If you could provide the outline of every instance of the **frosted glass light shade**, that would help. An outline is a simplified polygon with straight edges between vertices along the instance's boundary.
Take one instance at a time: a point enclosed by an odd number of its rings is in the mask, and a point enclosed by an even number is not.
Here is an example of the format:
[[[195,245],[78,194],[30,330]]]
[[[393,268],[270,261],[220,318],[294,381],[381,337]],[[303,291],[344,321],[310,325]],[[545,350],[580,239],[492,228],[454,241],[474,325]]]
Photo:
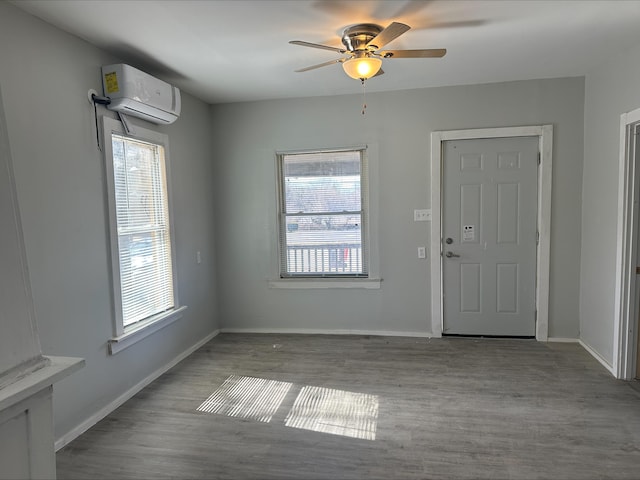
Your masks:
[[[347,75],[354,79],[368,79],[372,77],[380,70],[382,63],[381,59],[373,57],[355,57],[348,60],[343,63],[343,69]]]

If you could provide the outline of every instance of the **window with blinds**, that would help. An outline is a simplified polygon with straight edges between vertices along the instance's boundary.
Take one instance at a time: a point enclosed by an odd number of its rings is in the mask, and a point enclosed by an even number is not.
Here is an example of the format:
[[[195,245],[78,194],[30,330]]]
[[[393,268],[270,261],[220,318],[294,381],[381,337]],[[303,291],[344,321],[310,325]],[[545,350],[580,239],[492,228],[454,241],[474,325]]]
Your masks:
[[[113,190],[110,195],[114,204],[110,207],[115,214],[115,224],[117,248],[117,272],[113,272],[119,288],[120,301],[115,304],[121,311],[121,330],[174,308],[173,268],[165,157],[165,149],[163,145],[132,138],[112,132],[111,138],[112,174],[111,182]]]
[[[364,149],[278,154],[280,193],[280,263],[281,277],[368,277],[366,228],[367,212],[366,155]]]

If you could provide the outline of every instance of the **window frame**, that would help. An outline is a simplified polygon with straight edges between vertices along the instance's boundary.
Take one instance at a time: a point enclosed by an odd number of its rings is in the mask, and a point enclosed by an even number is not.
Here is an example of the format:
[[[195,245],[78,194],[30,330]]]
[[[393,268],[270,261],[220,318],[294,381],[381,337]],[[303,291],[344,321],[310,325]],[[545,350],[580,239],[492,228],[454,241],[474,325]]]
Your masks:
[[[277,213],[277,228],[278,282],[270,282],[270,287],[281,288],[289,288],[299,282],[304,282],[308,288],[326,288],[326,286],[342,286],[346,288],[379,288],[379,281],[371,282],[371,286],[365,286],[371,279],[371,261],[370,211],[371,207],[369,193],[370,177],[368,151],[368,145],[360,146],[324,149],[281,151],[276,152]],[[286,242],[286,216],[292,212],[286,212],[284,164],[286,156],[313,154],[338,153],[340,152],[355,152],[359,154],[360,164],[361,229],[360,233],[362,273],[342,273],[338,272],[326,273],[287,273]],[[323,216],[333,212],[323,212]],[[339,215],[344,212],[335,212]]]
[[[106,116],[102,116],[103,133],[103,148],[106,178],[110,252],[112,287],[113,321],[113,336],[108,343],[110,354],[114,354],[181,318],[186,306],[181,306],[179,301],[174,222],[171,186],[171,170],[168,135],[137,126],[131,131],[126,131],[121,122]],[[126,326],[124,324],[122,298],[119,243],[117,223],[115,189],[114,167],[112,141],[114,135],[122,136],[135,141],[140,141],[162,146],[164,150],[164,172],[166,184],[167,210],[171,265],[171,279],[173,286],[173,308],[148,317]]]

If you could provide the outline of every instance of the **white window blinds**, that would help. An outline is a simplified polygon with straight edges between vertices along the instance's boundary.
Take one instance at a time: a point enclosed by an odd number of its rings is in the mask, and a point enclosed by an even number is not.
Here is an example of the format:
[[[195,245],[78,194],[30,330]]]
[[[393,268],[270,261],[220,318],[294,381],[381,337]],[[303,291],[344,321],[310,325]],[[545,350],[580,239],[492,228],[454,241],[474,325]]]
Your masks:
[[[174,307],[173,277],[165,157],[163,146],[126,137],[114,133],[112,137],[113,179],[114,184],[122,316],[123,328],[168,310]]]
[[[366,166],[364,149],[353,150],[284,154],[279,154],[280,184],[280,249],[281,277],[307,276],[312,277],[367,277],[367,249],[364,225],[366,221]]]

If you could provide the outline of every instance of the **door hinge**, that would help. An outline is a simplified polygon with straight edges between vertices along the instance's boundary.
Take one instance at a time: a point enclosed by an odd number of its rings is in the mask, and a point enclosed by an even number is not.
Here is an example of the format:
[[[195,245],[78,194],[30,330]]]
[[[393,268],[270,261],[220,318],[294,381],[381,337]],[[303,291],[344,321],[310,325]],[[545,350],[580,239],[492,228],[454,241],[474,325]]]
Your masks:
[[[541,154],[542,153],[538,152],[538,165],[542,164],[541,163]]]
[[[539,245],[540,236],[539,231],[536,231],[536,244]]]

